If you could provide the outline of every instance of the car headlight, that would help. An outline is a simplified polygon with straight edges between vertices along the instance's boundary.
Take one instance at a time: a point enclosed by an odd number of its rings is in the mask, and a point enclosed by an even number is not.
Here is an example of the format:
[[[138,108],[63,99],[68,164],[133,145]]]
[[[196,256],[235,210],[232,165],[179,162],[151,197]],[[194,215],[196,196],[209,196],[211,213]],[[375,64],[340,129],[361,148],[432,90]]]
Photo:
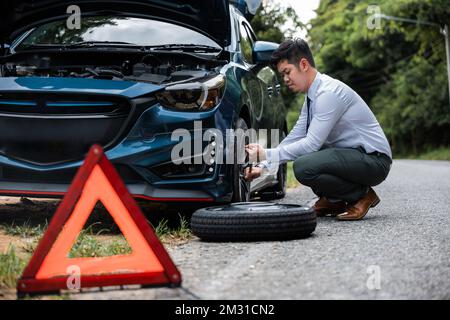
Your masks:
[[[218,105],[223,96],[225,85],[225,76],[220,74],[212,78],[206,78],[202,81],[193,82],[170,85],[163,91],[156,94],[157,99],[164,107],[183,111],[207,111]]]

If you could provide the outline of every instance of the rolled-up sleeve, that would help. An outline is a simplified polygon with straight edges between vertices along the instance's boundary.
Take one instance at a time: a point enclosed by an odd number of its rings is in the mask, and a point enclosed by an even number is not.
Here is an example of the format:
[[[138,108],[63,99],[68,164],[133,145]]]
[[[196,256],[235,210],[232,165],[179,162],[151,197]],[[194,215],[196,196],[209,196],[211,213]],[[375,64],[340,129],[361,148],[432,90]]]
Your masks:
[[[292,161],[303,155],[320,150],[336,123],[347,110],[347,106],[334,92],[327,92],[316,97],[314,114],[307,135],[295,141],[285,144],[281,144],[276,148],[270,149],[266,149],[266,159],[270,166],[274,164],[281,163],[288,161]]]

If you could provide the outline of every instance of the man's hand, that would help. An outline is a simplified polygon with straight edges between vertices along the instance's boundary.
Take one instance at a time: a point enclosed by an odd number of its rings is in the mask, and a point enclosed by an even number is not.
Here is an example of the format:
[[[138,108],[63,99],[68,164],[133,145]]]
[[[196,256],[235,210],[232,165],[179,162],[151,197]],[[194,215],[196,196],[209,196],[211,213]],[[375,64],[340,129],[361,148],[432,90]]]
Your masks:
[[[261,176],[262,172],[263,169],[259,167],[252,167],[250,173],[250,169],[251,168],[247,167],[244,172],[245,174],[245,180],[250,182],[257,178]]]
[[[258,163],[262,161],[266,160],[266,153],[264,149],[261,145],[254,143],[252,143],[245,146],[245,150],[247,153],[249,157],[249,161],[253,163]]]

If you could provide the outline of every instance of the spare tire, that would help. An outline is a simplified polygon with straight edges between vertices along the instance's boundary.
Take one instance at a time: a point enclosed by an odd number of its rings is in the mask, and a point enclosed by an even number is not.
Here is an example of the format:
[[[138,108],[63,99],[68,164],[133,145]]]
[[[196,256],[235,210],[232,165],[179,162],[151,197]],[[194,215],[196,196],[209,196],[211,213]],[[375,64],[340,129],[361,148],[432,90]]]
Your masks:
[[[308,237],[316,229],[316,214],[312,208],[293,204],[282,204],[266,202],[241,202],[223,206],[210,207],[199,209],[192,215],[191,226],[193,234],[205,241],[251,241],[286,240],[299,239]]]

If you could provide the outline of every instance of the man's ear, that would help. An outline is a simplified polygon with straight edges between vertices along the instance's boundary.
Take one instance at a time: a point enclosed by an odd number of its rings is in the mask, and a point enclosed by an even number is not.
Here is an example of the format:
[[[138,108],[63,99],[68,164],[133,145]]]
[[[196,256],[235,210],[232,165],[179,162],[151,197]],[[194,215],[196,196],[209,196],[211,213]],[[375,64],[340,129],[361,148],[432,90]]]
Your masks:
[[[309,63],[306,58],[302,58],[301,60],[300,58],[299,65],[299,70],[303,71],[304,72],[308,71],[310,65],[309,64]]]

